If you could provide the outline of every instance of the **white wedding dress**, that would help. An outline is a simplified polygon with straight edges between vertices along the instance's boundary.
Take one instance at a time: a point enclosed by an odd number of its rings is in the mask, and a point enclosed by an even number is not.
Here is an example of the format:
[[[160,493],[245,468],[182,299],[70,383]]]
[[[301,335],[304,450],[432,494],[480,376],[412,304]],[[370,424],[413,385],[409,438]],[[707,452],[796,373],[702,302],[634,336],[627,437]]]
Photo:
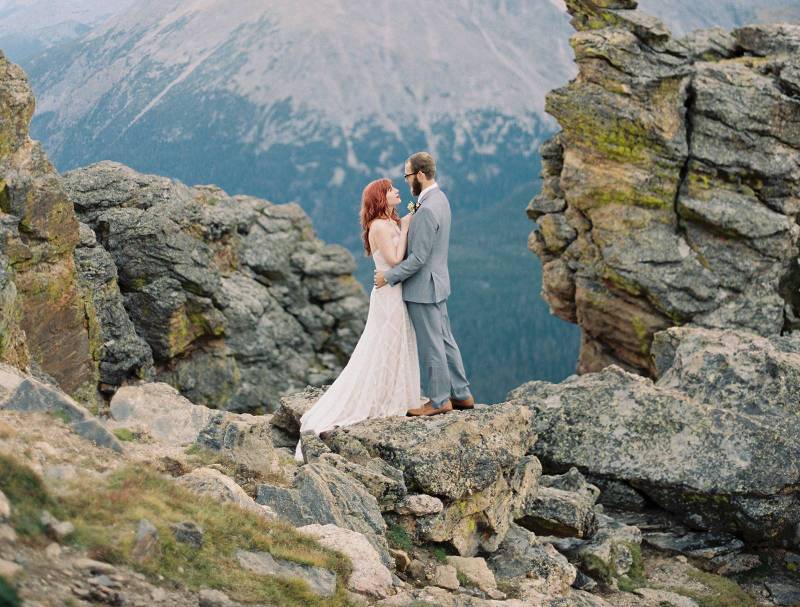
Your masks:
[[[387,285],[372,289],[368,315],[364,330],[347,364],[335,381],[309,411],[301,417],[301,433],[312,431],[318,434],[338,426],[349,426],[365,419],[405,415],[408,408],[420,406],[420,375],[415,334],[402,297],[402,283],[395,286]],[[390,267],[379,251],[373,251],[373,258],[376,270],[386,271]],[[299,441],[294,456],[299,461],[304,461]],[[399,242],[400,228],[396,226],[393,245]]]

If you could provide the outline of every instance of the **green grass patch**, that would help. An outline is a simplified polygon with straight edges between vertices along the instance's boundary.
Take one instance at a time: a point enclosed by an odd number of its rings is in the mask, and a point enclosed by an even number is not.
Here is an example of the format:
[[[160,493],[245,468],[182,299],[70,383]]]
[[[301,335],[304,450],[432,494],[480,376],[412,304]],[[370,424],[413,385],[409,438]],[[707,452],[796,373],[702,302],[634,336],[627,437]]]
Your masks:
[[[14,586],[4,579],[5,578],[0,577],[0,607],[18,607],[22,605],[22,602]]]
[[[151,469],[131,466],[111,475],[106,487],[81,486],[63,501],[76,529],[73,541],[88,551],[91,556],[114,563],[127,564],[153,579],[160,579],[196,590],[207,587],[223,590],[236,601],[295,607],[341,607],[349,605],[342,582],[350,573],[349,561],[336,553],[323,549],[311,539],[299,534],[288,524],[264,519],[230,504],[224,504],[208,499],[200,499]],[[274,557],[335,570],[340,582],[333,597],[324,599],[312,594],[305,584],[252,574],[240,569],[235,554],[237,549],[270,552]],[[137,526],[141,519],[148,519],[158,529],[160,550],[146,561],[136,562],[132,556]],[[175,541],[169,525],[188,520],[196,522],[204,531],[204,544],[198,549]]]
[[[60,409],[56,409],[49,412],[51,416],[67,425],[71,424],[72,420],[71,416],[65,411]]]
[[[49,494],[40,477],[32,470],[12,457],[5,455],[0,455],[0,488],[9,500],[12,506],[11,525],[22,536],[32,538],[43,534],[43,529],[40,522],[40,518],[42,510],[48,510],[58,518],[60,513],[58,505]]]
[[[447,562],[447,558],[448,554],[446,550],[440,546],[434,546],[431,551],[436,561],[443,564]]]
[[[700,607],[757,607],[758,604],[754,598],[748,594],[733,581],[721,576],[699,571],[689,571],[688,575],[694,580],[709,588],[705,593],[693,589],[683,588],[670,588],[670,590],[694,599]]]
[[[411,538],[407,532],[402,526],[394,524],[388,525],[386,536],[388,544],[393,548],[409,552],[413,549],[413,543]]]
[[[137,435],[130,430],[126,428],[118,428],[113,430],[113,434],[121,441],[125,442],[129,442],[137,440]]]
[[[475,587],[478,585],[468,577],[462,572],[457,570],[457,578],[459,582],[462,587]]]

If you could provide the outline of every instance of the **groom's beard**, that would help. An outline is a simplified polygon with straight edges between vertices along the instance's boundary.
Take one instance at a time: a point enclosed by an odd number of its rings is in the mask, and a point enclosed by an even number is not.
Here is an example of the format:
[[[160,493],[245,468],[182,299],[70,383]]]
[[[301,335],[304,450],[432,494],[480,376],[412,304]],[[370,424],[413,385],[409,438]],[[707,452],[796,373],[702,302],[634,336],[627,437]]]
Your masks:
[[[422,185],[418,179],[416,175],[415,174],[412,184],[412,195],[415,196],[419,196],[422,190]]]

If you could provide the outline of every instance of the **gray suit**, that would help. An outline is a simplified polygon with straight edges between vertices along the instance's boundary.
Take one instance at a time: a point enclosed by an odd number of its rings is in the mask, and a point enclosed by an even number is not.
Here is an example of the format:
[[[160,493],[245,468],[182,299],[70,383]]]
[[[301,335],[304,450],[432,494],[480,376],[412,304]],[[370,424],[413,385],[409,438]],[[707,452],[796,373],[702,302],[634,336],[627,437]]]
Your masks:
[[[404,261],[384,273],[385,280],[393,286],[403,282],[403,298],[406,302],[409,314],[415,329],[421,369],[422,391],[430,398],[436,409],[452,396],[462,401],[470,396],[469,386],[464,369],[460,352],[451,330],[446,304],[450,291],[449,272],[447,267],[451,213],[448,199],[438,187],[434,187],[419,198],[419,207],[414,216],[409,229],[407,255]]]

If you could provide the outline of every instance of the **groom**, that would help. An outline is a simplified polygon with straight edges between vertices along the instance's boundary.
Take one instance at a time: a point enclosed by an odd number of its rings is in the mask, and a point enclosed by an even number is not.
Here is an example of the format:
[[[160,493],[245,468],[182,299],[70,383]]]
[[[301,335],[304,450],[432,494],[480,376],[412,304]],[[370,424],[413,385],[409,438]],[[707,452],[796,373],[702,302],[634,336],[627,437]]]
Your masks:
[[[410,409],[408,413],[413,416],[428,416],[460,409],[473,409],[474,402],[465,373],[460,352],[451,331],[446,302],[450,289],[447,261],[451,218],[451,212],[448,200],[435,181],[436,170],[434,158],[424,151],[411,156],[405,163],[405,180],[410,185],[413,195],[418,197],[417,208],[409,230],[407,256],[403,262],[384,272],[375,271],[375,286],[379,288],[388,283],[393,286],[402,282],[404,299],[415,330],[420,361],[423,390],[430,400],[421,407]]]

